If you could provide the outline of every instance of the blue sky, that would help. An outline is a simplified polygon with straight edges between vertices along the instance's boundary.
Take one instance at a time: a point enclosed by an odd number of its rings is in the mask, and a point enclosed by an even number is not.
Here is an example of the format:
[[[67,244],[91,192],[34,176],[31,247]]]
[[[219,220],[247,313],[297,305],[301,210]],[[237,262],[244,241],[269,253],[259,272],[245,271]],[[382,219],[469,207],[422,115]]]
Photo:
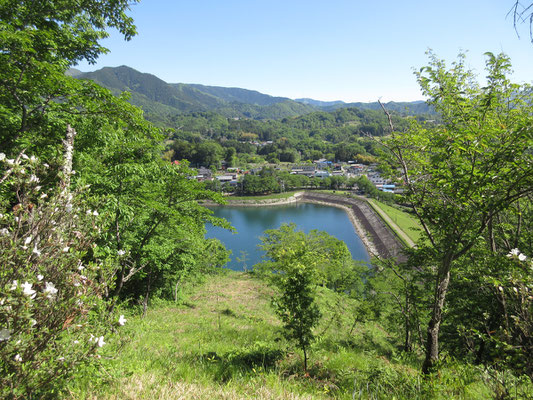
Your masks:
[[[507,16],[515,0],[403,0],[328,0],[143,0],[131,8],[139,34],[127,43],[115,31],[103,43],[111,52],[101,57],[96,65],[79,64],[78,68],[86,72],[108,66],[127,65],[140,71],[153,74],[170,83],[190,83],[251,89],[272,95],[293,98],[307,97],[319,100],[370,101],[382,100],[409,101],[423,99],[412,71],[427,64],[426,52],[430,47],[437,56],[451,63],[460,51],[466,51],[469,65],[483,76],[484,52],[504,52],[511,57],[514,71],[513,81],[531,83],[533,79],[533,45],[529,39],[529,26],[519,26],[520,39],[516,34],[511,15]]]

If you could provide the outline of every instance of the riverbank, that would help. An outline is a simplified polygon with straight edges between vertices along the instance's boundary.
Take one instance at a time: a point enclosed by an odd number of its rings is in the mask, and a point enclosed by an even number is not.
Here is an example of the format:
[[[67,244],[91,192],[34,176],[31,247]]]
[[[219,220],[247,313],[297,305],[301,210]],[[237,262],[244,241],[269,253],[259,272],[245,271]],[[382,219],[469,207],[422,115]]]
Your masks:
[[[240,198],[235,200],[228,197],[228,201],[227,206],[248,206],[252,207],[263,206],[271,206],[293,204],[300,202],[307,202],[336,207],[344,210],[347,214],[357,235],[359,236],[369,254],[374,257],[387,258],[395,257],[400,260],[403,260],[402,249],[404,245],[400,239],[391,230],[381,217],[368,203],[365,198],[355,197],[348,197],[311,191],[301,191],[295,193],[291,196],[283,198],[271,198],[267,199],[259,197],[253,197],[249,199]],[[218,204],[207,204],[211,206],[215,206]]]

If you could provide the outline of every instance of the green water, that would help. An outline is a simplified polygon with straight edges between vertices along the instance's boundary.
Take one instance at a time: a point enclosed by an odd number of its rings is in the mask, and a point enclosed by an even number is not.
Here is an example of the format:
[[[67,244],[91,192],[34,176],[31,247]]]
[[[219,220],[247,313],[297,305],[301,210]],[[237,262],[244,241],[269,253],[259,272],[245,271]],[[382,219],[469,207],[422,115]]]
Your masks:
[[[261,260],[264,253],[257,246],[260,242],[260,238],[265,230],[279,228],[282,223],[295,223],[298,229],[308,233],[311,229],[323,230],[346,243],[354,259],[368,262],[370,258],[361,240],[357,234],[345,211],[339,208],[307,203],[298,203],[289,205],[261,207],[229,207],[219,206],[213,208],[215,216],[227,219],[237,230],[236,235],[218,227],[208,226],[206,237],[215,237],[222,241],[228,249],[232,250],[231,261],[226,266],[234,270],[252,269],[252,266]],[[235,260],[240,257],[241,261]]]

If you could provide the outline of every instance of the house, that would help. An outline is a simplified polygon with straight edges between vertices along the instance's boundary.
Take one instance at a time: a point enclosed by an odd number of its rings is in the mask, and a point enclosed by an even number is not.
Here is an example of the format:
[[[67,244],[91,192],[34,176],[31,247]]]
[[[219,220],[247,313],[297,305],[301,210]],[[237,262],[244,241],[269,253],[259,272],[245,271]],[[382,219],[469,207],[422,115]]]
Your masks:
[[[212,171],[209,169],[204,167],[200,167],[197,172],[197,175],[195,176],[196,180],[201,181],[210,180],[214,179],[212,177]]]
[[[325,159],[321,159],[314,161],[315,166],[316,164],[317,169],[323,170],[328,168],[331,167],[332,162]]]
[[[329,172],[327,171],[321,170],[317,170],[319,171],[316,171],[314,176],[318,178],[325,178],[330,176]]]
[[[296,166],[292,168],[291,173],[291,174],[304,175],[310,177],[314,176],[316,168],[316,166],[314,165],[304,165],[302,166]]]
[[[237,180],[238,176],[237,174],[228,174],[224,175],[221,175],[216,177],[216,178],[219,182],[224,183],[235,181]]]

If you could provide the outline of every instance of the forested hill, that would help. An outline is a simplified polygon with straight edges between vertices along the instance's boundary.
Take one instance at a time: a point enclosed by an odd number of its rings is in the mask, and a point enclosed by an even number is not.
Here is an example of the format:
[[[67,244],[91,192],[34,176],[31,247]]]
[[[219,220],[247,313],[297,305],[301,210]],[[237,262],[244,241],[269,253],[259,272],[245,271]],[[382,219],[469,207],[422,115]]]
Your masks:
[[[165,122],[170,115],[198,112],[213,111],[231,118],[274,119],[297,116],[316,111],[315,107],[296,102],[287,98],[269,96],[255,91],[236,88],[227,88],[178,83],[170,84],[151,74],[139,72],[127,66],[113,68],[108,67],[92,72],[75,75],[79,78],[93,80],[111,90],[116,94],[126,91],[131,93],[130,102],[143,108],[147,118],[155,122]]]
[[[381,110],[381,106],[377,101],[368,103],[360,102],[346,103],[342,101],[336,101],[326,102],[305,98],[297,99],[295,101],[308,105],[314,106],[324,111],[332,111],[344,108],[356,108],[366,110]],[[385,104],[387,110],[396,112],[401,114],[408,115],[435,114],[435,111],[424,101],[402,102],[396,102],[392,101]]]
[[[198,84],[168,83],[151,74],[143,73],[126,66],[108,67],[92,72],[84,73],[77,70],[71,70],[69,74],[78,78],[93,80],[110,89],[116,94],[126,91],[131,93],[130,103],[144,108],[146,117],[153,122],[166,125],[171,117],[177,114],[212,111],[229,118],[276,119],[301,116],[316,111],[333,111],[343,108],[355,108],[376,110],[380,107],[378,103],[361,103],[325,102],[309,99],[292,100],[288,98],[271,96],[253,90],[208,86]],[[429,114],[430,110],[424,102],[398,103],[391,102],[386,104],[389,110],[408,115]]]

